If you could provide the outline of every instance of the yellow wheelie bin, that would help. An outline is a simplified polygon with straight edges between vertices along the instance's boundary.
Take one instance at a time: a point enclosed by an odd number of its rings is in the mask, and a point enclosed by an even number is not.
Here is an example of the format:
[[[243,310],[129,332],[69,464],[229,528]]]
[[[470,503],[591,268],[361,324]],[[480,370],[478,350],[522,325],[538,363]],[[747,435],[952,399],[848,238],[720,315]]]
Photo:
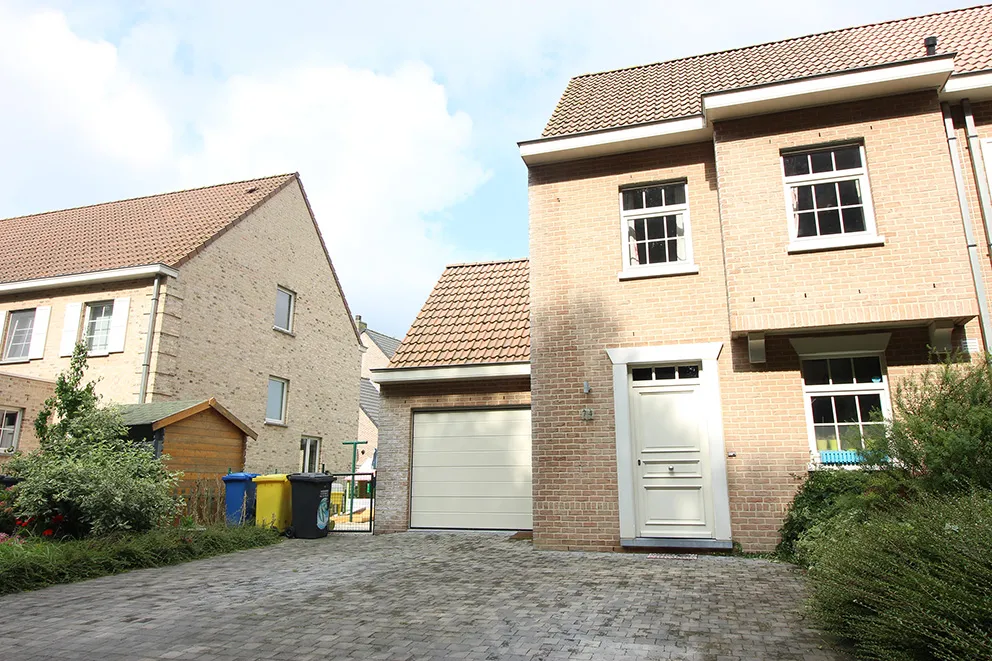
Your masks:
[[[269,474],[256,477],[252,479],[256,486],[256,525],[276,528],[280,532],[284,532],[290,526],[292,518],[291,499],[291,486],[286,474]]]

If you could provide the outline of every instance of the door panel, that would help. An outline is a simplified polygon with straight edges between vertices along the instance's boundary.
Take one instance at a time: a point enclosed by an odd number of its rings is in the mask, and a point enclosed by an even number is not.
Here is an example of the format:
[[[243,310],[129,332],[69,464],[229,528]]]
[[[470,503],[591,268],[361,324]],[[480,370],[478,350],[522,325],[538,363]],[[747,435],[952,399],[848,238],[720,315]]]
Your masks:
[[[637,535],[645,537],[678,537],[707,538],[713,536],[713,520],[705,413],[698,385],[632,387],[632,412],[634,441],[635,474],[637,481]]]

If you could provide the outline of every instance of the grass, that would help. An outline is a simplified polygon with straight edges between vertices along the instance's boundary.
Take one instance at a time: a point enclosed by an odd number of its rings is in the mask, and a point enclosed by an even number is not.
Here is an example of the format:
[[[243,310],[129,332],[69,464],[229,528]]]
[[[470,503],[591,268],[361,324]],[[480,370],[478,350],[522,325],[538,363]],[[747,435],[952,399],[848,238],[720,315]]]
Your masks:
[[[221,525],[213,525],[197,530],[185,530],[177,528],[164,528],[145,533],[125,534],[71,541],[50,541],[39,539],[0,543],[0,595],[32,590],[58,584],[70,583],[137,569],[171,565],[216,555],[273,544],[281,538],[271,529],[249,526],[228,527]]]

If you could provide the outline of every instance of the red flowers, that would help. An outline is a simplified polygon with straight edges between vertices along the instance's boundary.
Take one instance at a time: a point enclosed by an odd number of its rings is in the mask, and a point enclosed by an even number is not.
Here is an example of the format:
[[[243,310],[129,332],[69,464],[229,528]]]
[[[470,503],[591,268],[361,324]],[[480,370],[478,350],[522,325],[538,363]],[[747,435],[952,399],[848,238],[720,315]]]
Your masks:
[[[52,523],[60,523],[64,520],[64,516],[61,514],[57,514],[52,517]]]
[[[51,537],[54,533],[55,532],[51,529],[45,529],[42,534],[43,536],[47,537]]]

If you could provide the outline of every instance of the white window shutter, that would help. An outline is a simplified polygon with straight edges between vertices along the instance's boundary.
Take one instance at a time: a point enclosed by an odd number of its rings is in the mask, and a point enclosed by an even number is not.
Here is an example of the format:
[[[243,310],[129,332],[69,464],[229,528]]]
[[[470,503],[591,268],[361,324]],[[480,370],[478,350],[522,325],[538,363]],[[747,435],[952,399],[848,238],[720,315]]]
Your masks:
[[[51,306],[39,306],[35,310],[28,358],[32,360],[43,358],[49,323],[51,310]]]
[[[109,330],[108,347],[107,346],[108,353],[116,353],[124,351],[125,338],[129,308],[129,297],[114,299],[113,311]]]
[[[80,316],[82,308],[82,303],[78,302],[70,302],[65,305],[64,318],[64,322],[60,344],[59,356],[64,357],[71,356],[78,339],[79,332]]]

